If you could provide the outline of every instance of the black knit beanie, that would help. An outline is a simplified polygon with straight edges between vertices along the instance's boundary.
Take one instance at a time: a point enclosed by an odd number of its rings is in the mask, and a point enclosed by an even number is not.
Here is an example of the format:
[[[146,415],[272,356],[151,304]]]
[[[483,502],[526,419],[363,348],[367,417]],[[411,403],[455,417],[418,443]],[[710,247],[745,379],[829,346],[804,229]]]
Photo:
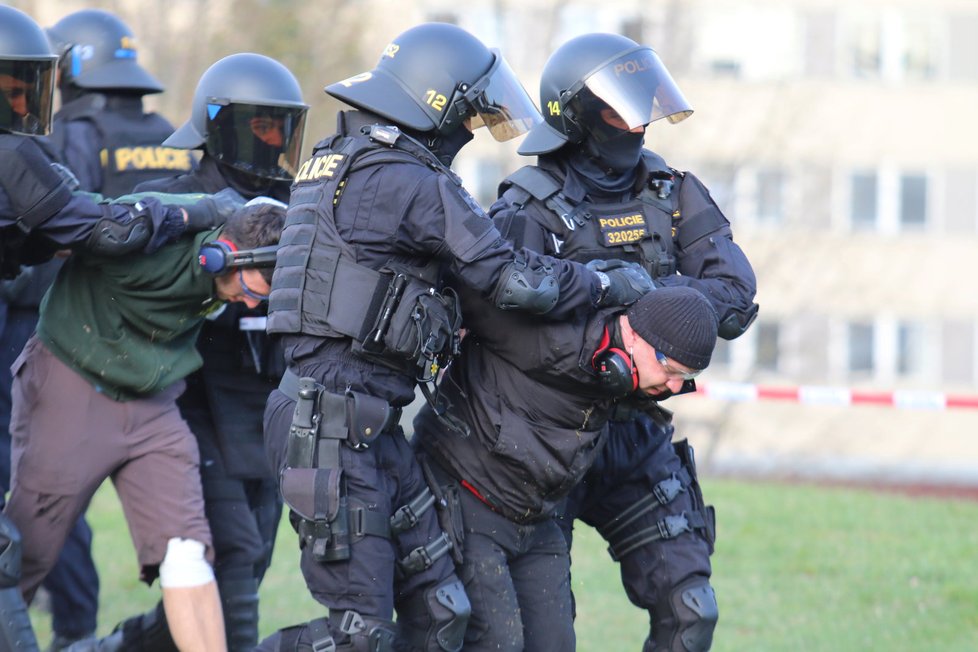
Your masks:
[[[629,307],[626,313],[630,326],[639,337],[669,358],[693,370],[705,369],[709,364],[717,337],[718,319],[715,309],[700,292],[686,286],[659,287],[645,295]]]

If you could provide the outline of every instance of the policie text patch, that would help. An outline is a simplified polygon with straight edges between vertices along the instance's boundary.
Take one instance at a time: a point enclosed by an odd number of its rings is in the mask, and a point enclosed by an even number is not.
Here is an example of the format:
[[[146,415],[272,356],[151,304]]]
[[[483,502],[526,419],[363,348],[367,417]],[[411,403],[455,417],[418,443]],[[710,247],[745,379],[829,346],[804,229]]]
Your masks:
[[[640,213],[632,213],[624,215],[598,217],[598,223],[605,246],[622,246],[636,242],[647,236],[648,230],[644,215]]]

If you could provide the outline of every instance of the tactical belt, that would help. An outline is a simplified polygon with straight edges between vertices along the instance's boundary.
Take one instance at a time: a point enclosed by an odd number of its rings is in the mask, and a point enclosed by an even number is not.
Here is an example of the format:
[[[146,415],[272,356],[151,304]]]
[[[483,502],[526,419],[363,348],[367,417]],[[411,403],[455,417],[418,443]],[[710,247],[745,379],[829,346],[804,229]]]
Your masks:
[[[345,441],[353,449],[367,448],[378,436],[389,431],[398,425],[403,409],[391,406],[383,399],[356,392],[348,391],[343,395],[326,391],[319,383],[315,384],[315,398],[307,395],[311,379],[300,379],[293,371],[285,370],[278,388],[281,392],[296,403],[312,401],[312,412],[308,426],[310,440],[302,460],[290,459],[290,466],[313,466],[311,456],[313,447],[318,448],[317,468],[339,468],[339,441]]]

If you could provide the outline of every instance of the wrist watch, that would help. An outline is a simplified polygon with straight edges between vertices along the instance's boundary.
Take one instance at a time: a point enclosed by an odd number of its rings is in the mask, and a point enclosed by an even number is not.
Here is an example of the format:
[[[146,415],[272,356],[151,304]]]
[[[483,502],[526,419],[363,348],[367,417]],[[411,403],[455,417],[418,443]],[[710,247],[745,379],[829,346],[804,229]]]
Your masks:
[[[602,304],[607,297],[611,284],[610,278],[605,272],[596,271],[595,273],[599,281],[599,293],[598,304]]]

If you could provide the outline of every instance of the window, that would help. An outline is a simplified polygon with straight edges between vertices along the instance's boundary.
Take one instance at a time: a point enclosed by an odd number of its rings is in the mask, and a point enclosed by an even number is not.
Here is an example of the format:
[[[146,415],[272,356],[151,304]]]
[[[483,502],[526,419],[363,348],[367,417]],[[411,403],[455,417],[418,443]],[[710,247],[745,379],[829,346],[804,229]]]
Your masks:
[[[851,223],[854,229],[872,229],[876,225],[878,209],[878,178],[876,172],[854,173],[851,178],[851,202],[850,213]]]
[[[892,9],[883,11],[871,10],[858,10],[849,16],[848,44],[850,65],[853,76],[866,79],[883,79],[893,81],[922,80],[932,79],[937,75],[938,57],[947,39],[942,27],[940,17]]]
[[[620,34],[640,44],[645,43],[644,32],[644,24],[641,16],[634,16],[636,17],[627,18],[622,21]]]
[[[778,169],[761,169],[757,175],[757,217],[760,222],[773,224],[783,222],[783,194],[784,174]]]
[[[926,224],[927,206],[927,179],[924,175],[914,174],[905,174],[900,177],[900,210],[899,217],[901,227],[907,227],[922,226]]]
[[[760,323],[755,326],[757,339],[756,358],[756,366],[758,370],[774,372],[777,372],[779,367],[779,350],[780,328],[779,324],[767,322],[768,323]]]
[[[475,172],[476,177],[474,187],[474,194],[476,199],[482,206],[487,208],[493,204],[497,197],[498,184],[503,178],[502,167],[498,161],[484,157],[480,157],[476,165]]]
[[[905,322],[897,324],[897,335],[896,368],[898,375],[907,376],[919,375],[924,371],[923,364],[924,329],[921,324],[914,322]]]
[[[732,219],[736,216],[735,205],[735,194],[736,168],[731,164],[706,164],[697,175],[709,190],[711,197],[728,219]]]
[[[851,67],[852,74],[858,78],[872,78],[879,77],[882,72],[882,30],[879,21],[869,16],[861,16],[853,21],[850,47]]]
[[[850,373],[871,373],[874,368],[874,328],[872,323],[849,323],[847,335],[848,353],[847,368]]]
[[[718,338],[713,352],[711,358],[710,366],[713,368],[718,367],[729,367],[732,361],[731,342],[722,338]]]
[[[428,22],[438,22],[458,25],[459,21],[458,14],[450,11],[434,11],[428,14]]]

